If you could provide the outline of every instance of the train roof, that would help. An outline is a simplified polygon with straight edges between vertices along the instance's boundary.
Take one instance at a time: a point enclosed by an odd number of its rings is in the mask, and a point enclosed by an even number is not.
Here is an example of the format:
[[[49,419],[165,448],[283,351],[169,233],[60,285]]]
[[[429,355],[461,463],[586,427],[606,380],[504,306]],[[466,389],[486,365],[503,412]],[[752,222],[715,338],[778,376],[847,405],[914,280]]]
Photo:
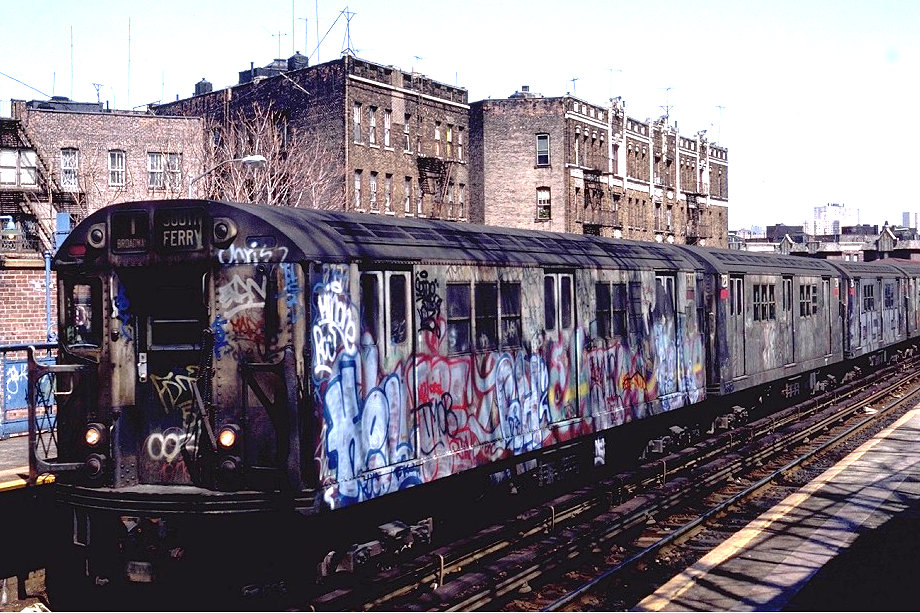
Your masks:
[[[662,244],[553,232],[525,230],[437,220],[201,200],[178,199],[119,203],[96,211],[75,228],[55,257],[55,266],[79,260],[71,255],[73,244],[87,244],[89,229],[104,222],[112,232],[111,215],[127,211],[147,211],[152,229],[156,211],[204,210],[212,219],[222,217],[233,219],[241,230],[234,243],[244,249],[253,237],[270,238],[286,248],[288,261],[317,261],[346,262],[356,260],[384,263],[439,263],[474,262],[485,265],[506,266],[578,267],[585,266],[625,269],[684,270],[696,269],[725,274],[739,273],[834,275],[839,269],[851,275],[897,273],[898,268],[890,264],[830,262],[806,257]],[[149,258],[136,257],[137,263],[173,263],[181,261],[182,253],[168,257],[152,252]],[[132,261],[130,257],[112,257],[122,264]]]
[[[71,261],[69,245],[86,243],[90,228],[104,222],[112,229],[111,217],[119,212],[148,210],[152,219],[155,211],[203,209],[212,218],[224,217],[234,220],[240,231],[234,243],[244,248],[252,237],[270,237],[286,248],[288,261],[313,261],[346,262],[354,260],[399,263],[422,262],[431,264],[465,262],[499,266],[506,265],[555,267],[588,266],[669,270],[702,268],[700,263],[676,246],[540,231],[533,231],[446,221],[249,204],[181,199],[119,203],[96,211],[75,228],[55,257],[55,266]]]

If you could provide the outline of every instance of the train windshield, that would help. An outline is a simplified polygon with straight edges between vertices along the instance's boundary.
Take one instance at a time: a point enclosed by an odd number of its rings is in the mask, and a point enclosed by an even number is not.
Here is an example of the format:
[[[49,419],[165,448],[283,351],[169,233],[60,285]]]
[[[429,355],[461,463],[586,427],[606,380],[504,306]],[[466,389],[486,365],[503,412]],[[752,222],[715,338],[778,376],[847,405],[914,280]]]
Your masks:
[[[65,288],[64,336],[63,341],[68,347],[99,347],[102,339],[102,294],[101,283],[97,280],[81,280],[66,283]]]

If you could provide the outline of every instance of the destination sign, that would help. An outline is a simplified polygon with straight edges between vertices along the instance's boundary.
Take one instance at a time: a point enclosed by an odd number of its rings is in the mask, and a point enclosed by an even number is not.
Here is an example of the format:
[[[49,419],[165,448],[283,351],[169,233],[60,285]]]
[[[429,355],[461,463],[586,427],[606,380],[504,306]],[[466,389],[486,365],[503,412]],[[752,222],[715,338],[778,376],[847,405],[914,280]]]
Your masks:
[[[203,211],[199,209],[173,209],[156,211],[154,217],[154,238],[157,249],[161,251],[190,251],[203,249]]]
[[[118,252],[133,252],[146,251],[149,247],[149,224],[147,211],[126,211],[113,214],[111,219],[112,235],[112,250]]]

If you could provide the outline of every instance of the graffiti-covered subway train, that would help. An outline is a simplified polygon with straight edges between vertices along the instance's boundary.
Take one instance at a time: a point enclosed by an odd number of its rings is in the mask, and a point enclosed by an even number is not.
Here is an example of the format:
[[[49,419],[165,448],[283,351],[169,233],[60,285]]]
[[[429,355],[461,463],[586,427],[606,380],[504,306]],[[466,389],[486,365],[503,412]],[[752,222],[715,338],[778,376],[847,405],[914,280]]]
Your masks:
[[[122,203],[97,211],[76,227],[55,257],[59,297],[59,364],[69,365],[72,393],[58,405],[58,457],[42,467],[58,474],[60,499],[73,515],[73,544],[61,558],[92,584],[165,582],[194,557],[194,542],[207,542],[207,556],[228,563],[262,546],[272,550],[292,542],[279,515],[309,516],[314,527],[343,507],[353,507],[476,469],[508,466],[569,441],[597,442],[617,426],[777,380],[794,387],[815,383],[809,373],[850,358],[876,353],[918,335],[918,270],[907,264],[852,264],[413,219],[193,200]]]

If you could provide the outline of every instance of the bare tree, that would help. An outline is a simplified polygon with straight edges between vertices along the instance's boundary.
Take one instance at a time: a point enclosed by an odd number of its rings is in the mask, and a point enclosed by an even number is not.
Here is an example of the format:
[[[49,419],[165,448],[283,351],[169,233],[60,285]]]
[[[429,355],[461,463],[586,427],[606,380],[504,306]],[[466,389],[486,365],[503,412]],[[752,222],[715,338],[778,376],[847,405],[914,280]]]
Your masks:
[[[249,107],[236,110],[224,121],[213,121],[206,127],[209,137],[205,139],[205,159],[211,161],[204,168],[217,168],[202,179],[204,184],[200,189],[209,197],[240,202],[252,202],[278,206],[305,207],[332,210],[343,210],[345,200],[341,166],[320,139],[302,129],[294,129],[289,123],[287,114],[256,103]],[[262,155],[266,160],[264,167],[255,169],[231,162],[249,155]]]

